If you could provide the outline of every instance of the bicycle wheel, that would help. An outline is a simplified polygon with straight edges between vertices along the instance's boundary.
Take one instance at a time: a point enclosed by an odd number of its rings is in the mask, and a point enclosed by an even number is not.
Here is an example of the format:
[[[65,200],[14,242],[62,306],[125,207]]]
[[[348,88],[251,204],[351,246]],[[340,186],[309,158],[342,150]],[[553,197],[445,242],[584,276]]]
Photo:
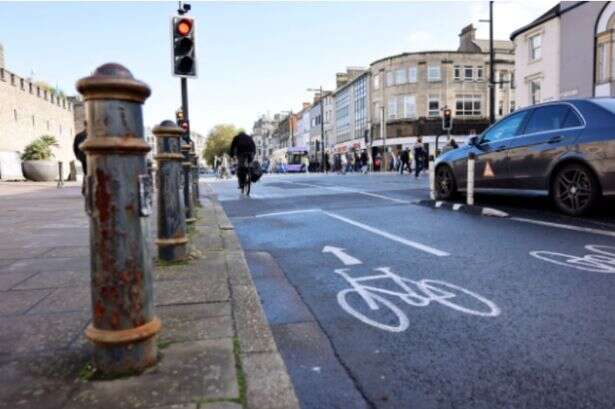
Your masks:
[[[337,296],[337,301],[342,308],[351,315],[363,322],[376,328],[392,332],[403,332],[409,327],[409,321],[404,312],[400,310],[397,306],[385,298],[375,294],[369,294],[369,297],[376,303],[381,304],[389,310],[396,316],[397,324],[395,325],[390,325],[378,321],[367,316],[350,305],[347,298],[350,294],[357,294],[362,301],[362,298],[355,289],[347,289],[339,292]],[[381,312],[380,319],[384,316]],[[376,310],[381,310],[378,306]]]
[[[495,303],[481,296],[463,288],[443,281],[425,279],[418,282],[417,285],[423,292],[429,296],[431,300],[458,311],[473,315],[492,317],[500,315],[500,309]],[[465,295],[474,299],[474,304],[481,304],[488,307],[488,311],[484,311],[470,308],[463,306],[449,300],[457,297],[461,295]]]

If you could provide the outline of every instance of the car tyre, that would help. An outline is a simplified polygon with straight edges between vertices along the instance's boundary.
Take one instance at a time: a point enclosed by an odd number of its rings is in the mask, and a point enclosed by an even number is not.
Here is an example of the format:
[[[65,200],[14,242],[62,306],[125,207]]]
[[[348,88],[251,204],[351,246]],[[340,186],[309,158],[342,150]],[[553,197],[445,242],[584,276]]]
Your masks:
[[[448,165],[443,165],[436,168],[435,181],[435,187],[436,199],[441,200],[453,200],[457,193],[457,190],[455,178],[452,170]]]
[[[587,213],[594,208],[600,197],[600,189],[598,181],[594,174],[588,167],[581,164],[571,163],[560,168],[554,176],[552,182],[550,189],[551,198],[558,209],[564,213],[573,216],[579,216]]]

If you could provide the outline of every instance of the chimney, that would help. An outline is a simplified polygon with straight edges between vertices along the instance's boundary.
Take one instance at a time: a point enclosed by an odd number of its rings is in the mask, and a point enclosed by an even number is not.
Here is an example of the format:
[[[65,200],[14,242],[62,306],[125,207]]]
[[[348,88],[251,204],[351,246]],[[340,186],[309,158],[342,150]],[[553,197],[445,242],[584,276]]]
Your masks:
[[[469,26],[464,27],[459,35],[460,40],[459,45],[458,51],[467,52],[476,51],[476,45],[473,43],[476,38],[476,30],[472,24],[467,25]]]

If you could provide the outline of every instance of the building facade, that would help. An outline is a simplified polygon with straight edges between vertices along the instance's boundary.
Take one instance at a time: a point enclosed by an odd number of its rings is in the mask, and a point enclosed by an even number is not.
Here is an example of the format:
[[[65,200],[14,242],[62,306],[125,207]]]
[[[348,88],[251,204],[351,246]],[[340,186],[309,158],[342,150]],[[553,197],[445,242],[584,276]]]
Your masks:
[[[516,63],[518,104],[522,106],[564,98],[575,98],[601,96],[615,96],[615,34],[615,3],[600,1],[594,2],[574,1],[566,1],[557,4],[529,24],[510,34],[516,48],[515,55]]]
[[[339,153],[365,148],[365,133],[369,128],[369,120],[370,116],[369,103],[369,84],[370,72],[365,69],[356,76],[337,89],[334,94],[335,110],[335,137],[334,150]]]
[[[269,115],[262,115],[254,123],[252,131],[254,141],[257,149],[256,158],[261,161],[264,161],[270,156],[274,149],[272,143],[273,133],[277,126],[279,116],[270,117]]]
[[[29,78],[22,77],[4,67],[4,54],[0,51],[0,116],[0,151],[23,152],[25,147],[34,140],[44,135],[51,135],[57,139],[59,147],[52,149],[55,156],[54,160],[65,162],[64,169],[67,177],[69,169],[68,162],[75,160],[72,148],[75,132],[75,120],[73,110],[73,102],[60,92],[41,82],[36,82]]]
[[[489,125],[489,41],[475,39],[475,29],[471,25],[464,28],[460,35],[460,45],[457,51],[430,51],[405,53],[380,59],[370,65],[371,76],[369,93],[372,145],[375,153],[382,150],[383,140],[387,147],[393,146],[399,149],[414,142],[418,136],[432,137],[443,133],[441,126],[441,111],[445,108],[451,108],[454,120],[453,135],[466,135],[480,132]],[[506,115],[515,109],[514,68],[513,44],[508,41],[495,41],[495,77],[501,84],[496,85],[496,118]]]

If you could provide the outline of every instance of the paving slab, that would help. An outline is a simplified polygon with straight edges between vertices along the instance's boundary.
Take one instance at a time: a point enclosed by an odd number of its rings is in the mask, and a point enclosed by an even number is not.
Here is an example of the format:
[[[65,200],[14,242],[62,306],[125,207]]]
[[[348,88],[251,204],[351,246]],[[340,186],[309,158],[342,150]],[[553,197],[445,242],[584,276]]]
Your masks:
[[[13,289],[21,290],[36,289],[44,289],[64,287],[90,287],[90,274],[89,269],[78,271],[73,270],[59,271],[41,272],[37,273],[26,280],[13,287]]]
[[[242,359],[243,369],[247,378],[246,384],[248,408],[286,409],[298,407],[298,402],[294,390],[283,361],[279,354],[275,353],[253,353],[245,354]]]
[[[169,342],[178,342],[195,341],[207,339],[230,338],[234,337],[233,325],[229,303],[213,303],[211,304],[200,304],[182,305],[164,306],[157,309],[157,313],[163,322],[163,326],[159,336],[160,341],[164,343]]]
[[[75,287],[59,288],[52,290],[51,294],[46,297],[33,308],[27,312],[30,314],[42,314],[66,312],[72,312],[81,311],[87,313],[91,312],[91,291],[90,287],[80,286],[82,287]]]
[[[4,274],[0,274],[0,291],[6,291],[12,288],[31,277],[38,273],[6,273]]]
[[[233,286],[233,306],[236,328],[242,352],[269,352],[278,351],[268,323],[263,313],[256,289],[252,286]],[[257,309],[260,313],[254,313]]]
[[[12,291],[0,292],[0,316],[24,314],[52,292],[49,290],[20,290],[18,291]]]

